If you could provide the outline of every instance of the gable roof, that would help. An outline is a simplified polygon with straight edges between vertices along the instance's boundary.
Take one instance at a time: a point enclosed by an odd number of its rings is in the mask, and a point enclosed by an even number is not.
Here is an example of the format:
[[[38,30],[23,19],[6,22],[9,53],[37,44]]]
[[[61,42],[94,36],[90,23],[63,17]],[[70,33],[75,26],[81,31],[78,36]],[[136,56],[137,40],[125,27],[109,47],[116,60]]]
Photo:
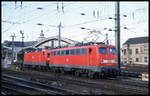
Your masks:
[[[132,44],[137,44],[148,43],[149,38],[147,37],[137,37],[135,38],[130,38],[124,43],[122,44],[124,45],[129,43]]]

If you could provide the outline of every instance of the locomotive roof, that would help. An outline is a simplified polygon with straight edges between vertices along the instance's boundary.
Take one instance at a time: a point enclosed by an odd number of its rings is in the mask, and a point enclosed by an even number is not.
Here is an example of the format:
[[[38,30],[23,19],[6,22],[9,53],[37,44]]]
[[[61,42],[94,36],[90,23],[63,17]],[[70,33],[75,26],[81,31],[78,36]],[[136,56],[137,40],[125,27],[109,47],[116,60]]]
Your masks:
[[[54,51],[59,50],[65,50],[70,49],[83,48],[96,47],[116,47],[112,45],[107,45],[101,44],[103,45],[95,45],[81,46],[76,46],[66,47],[54,49],[42,49],[38,51],[38,50],[32,52],[37,52],[48,51],[52,51],[56,50]],[[28,53],[33,53],[31,52],[25,52]]]
[[[69,49],[82,48],[94,47],[98,47],[96,46],[101,47],[99,46],[104,47],[116,47],[112,45],[90,45],[88,46],[74,46],[61,48],[53,49],[51,50],[60,50]]]

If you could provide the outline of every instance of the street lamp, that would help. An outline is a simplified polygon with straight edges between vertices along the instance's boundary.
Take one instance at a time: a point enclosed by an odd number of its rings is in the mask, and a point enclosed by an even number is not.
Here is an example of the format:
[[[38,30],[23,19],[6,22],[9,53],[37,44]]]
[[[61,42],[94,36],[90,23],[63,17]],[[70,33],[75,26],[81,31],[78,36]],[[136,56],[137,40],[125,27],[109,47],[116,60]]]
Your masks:
[[[112,17],[108,17],[108,19],[112,19],[116,20],[116,18]],[[127,15],[122,15],[123,17],[127,17]]]
[[[80,27],[82,29],[86,29],[84,27]]]
[[[37,8],[38,10],[42,10],[44,8],[38,7]]]
[[[84,13],[80,13],[80,15],[87,15]]]
[[[38,23],[37,24],[37,25],[42,26],[44,24]]]
[[[126,27],[124,27],[124,29],[129,29]]]

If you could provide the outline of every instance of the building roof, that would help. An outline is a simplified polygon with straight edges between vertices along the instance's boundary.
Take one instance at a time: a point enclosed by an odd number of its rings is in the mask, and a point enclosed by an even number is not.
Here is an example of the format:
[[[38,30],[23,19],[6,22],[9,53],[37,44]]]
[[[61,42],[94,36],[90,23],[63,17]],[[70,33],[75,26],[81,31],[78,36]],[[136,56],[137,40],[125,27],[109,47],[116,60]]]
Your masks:
[[[122,44],[124,45],[129,43],[130,44],[137,44],[148,43],[148,39],[149,41],[148,37],[138,37],[134,38],[130,38],[124,43]]]
[[[27,42],[24,42],[24,47],[31,46],[37,43],[39,41],[31,41]],[[14,46],[17,47],[23,47],[22,44],[22,42],[18,41],[14,41]],[[4,41],[3,45],[9,47],[13,46],[12,45],[12,41]]]

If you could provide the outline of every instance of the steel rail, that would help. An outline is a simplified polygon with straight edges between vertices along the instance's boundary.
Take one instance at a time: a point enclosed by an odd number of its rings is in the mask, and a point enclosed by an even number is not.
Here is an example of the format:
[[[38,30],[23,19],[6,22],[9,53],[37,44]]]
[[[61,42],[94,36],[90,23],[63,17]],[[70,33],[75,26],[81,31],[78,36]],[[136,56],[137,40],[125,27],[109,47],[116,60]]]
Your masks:
[[[4,79],[4,76],[6,81],[6,77],[10,79],[10,78],[14,80],[8,80],[12,82],[11,83],[15,80],[16,81],[18,81],[22,83],[22,84],[19,84],[23,86],[29,87],[29,84],[30,85],[35,86],[31,88],[33,88],[40,91],[47,92],[48,94],[53,93],[57,95],[58,93],[58,95],[62,94],[60,95],[69,94],[76,94],[78,93],[74,93],[70,90],[65,90],[65,89],[52,86],[48,86],[48,85],[37,82],[26,80],[16,77],[6,75],[2,75]],[[50,91],[49,93],[49,90],[56,90],[54,91]],[[28,85],[24,85],[27,84],[28,84]],[[25,84],[23,84],[24,82]]]
[[[111,83],[105,82],[94,83],[94,82],[83,81],[68,79],[62,79],[61,77],[61,82],[62,80],[67,82],[68,83],[74,84],[72,83],[76,84],[89,87],[98,88],[107,89],[112,90],[118,93],[119,91],[119,93],[132,94],[147,94],[148,93],[148,89],[147,91],[146,88],[141,89],[136,87],[135,89],[134,86],[130,87],[126,85],[119,85]]]
[[[107,90],[112,90],[116,92],[116,93],[120,92],[118,93],[131,94],[148,94],[148,91],[146,89],[148,88],[142,88],[144,89],[138,88],[139,87],[133,88],[136,86],[132,87],[126,86],[125,84],[121,85],[116,85],[118,84],[115,82],[119,82],[117,81],[113,82],[115,83],[116,83],[116,84],[114,84],[111,82],[110,84],[108,80],[108,82],[99,81],[100,84],[96,83],[89,82],[76,80],[69,79],[63,78],[58,77],[60,78],[54,78],[54,77],[52,78],[48,77],[48,75],[44,74],[42,76],[40,73],[37,78],[36,73],[35,76],[36,78],[41,79],[51,80],[56,81],[56,80],[59,81],[63,82],[67,82],[67,84],[74,84],[82,86],[97,88],[99,88]],[[46,77],[47,75],[47,78],[44,77]],[[27,74],[26,72],[25,74]],[[41,75],[41,78],[40,77]]]
[[[2,89],[11,90],[9,91],[16,92],[21,94],[30,95],[35,95],[38,93],[35,94],[35,92],[31,91],[33,89],[29,88],[28,88],[24,86],[20,86],[16,84],[12,84],[11,82],[5,81],[2,80]]]
[[[8,95],[6,93],[1,91],[1,95]]]

